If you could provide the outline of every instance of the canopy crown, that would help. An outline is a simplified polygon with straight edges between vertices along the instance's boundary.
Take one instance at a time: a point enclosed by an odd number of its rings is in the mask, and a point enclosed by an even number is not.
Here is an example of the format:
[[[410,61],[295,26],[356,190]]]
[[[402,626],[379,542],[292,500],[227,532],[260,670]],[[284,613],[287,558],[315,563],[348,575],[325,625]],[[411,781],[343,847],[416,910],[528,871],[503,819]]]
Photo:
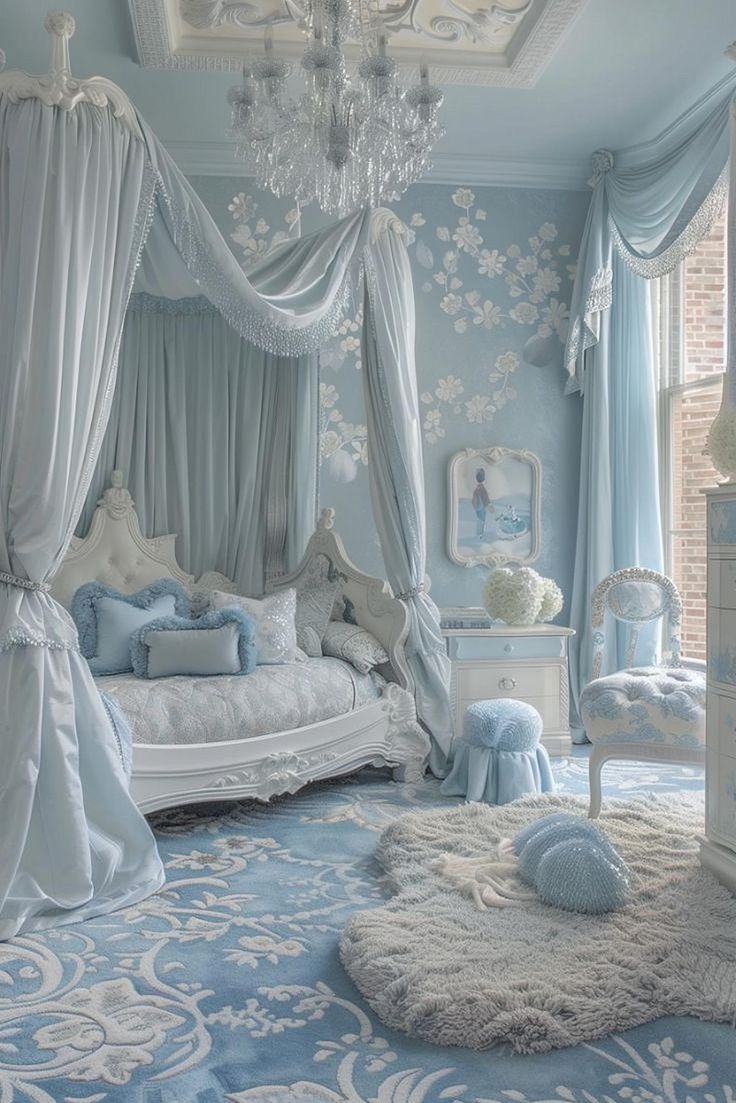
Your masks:
[[[53,11],[48,13],[44,25],[51,38],[51,59],[48,73],[41,76],[34,76],[20,70],[9,70],[0,74],[0,97],[5,96],[13,104],[29,98],[38,98],[48,106],[55,106],[70,112],[80,104],[90,104],[99,108],[109,108],[114,116],[122,121],[138,139],[143,140],[134,107],[128,97],[116,84],[104,77],[96,76],[81,80],[74,79],[71,72],[69,52],[69,40],[75,32],[75,20],[69,12]]]

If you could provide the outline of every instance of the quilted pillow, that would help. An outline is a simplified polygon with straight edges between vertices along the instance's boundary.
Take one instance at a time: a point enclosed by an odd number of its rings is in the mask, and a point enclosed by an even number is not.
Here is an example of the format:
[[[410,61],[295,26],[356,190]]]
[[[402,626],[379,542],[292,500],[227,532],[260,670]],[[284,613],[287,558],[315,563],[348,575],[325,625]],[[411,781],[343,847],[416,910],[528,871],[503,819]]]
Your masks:
[[[175,579],[160,579],[134,594],[126,595],[105,584],[94,582],[85,584],[76,591],[71,603],[71,614],[77,628],[81,652],[87,660],[93,675],[104,675],[128,672],[132,669],[129,641],[132,633],[146,624],[163,616],[190,616],[190,602],[184,587]]]
[[[336,621],[332,621],[327,625],[322,641],[322,651],[323,655],[339,658],[348,662],[360,672],[366,674],[379,665],[389,661],[389,655],[385,648],[372,633],[356,625]]]
[[[319,657],[322,653],[321,643],[332,614],[336,599],[341,589],[340,580],[326,555],[320,554],[312,558],[296,582],[296,628],[298,645],[309,657]]]
[[[196,618],[164,617],[145,625],[131,635],[130,650],[134,673],[141,678],[156,678],[180,675],[197,676],[242,675],[253,672],[256,664],[256,629],[254,620],[238,608],[230,608],[208,613]]]
[[[297,656],[297,640],[295,622],[296,590],[288,589],[264,597],[260,599],[214,591],[210,594],[210,608],[214,611],[232,608],[239,609],[255,620],[256,632],[256,663],[260,665],[289,663],[295,661]]]

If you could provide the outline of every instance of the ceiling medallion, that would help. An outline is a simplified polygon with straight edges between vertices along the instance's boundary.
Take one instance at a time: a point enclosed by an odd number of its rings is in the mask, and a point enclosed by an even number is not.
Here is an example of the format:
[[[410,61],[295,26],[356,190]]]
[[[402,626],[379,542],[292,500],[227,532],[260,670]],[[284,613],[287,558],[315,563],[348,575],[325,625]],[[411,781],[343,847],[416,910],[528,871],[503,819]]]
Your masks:
[[[227,93],[232,113],[230,134],[237,140],[237,153],[261,187],[304,204],[315,202],[327,213],[342,216],[358,208],[394,200],[431,167],[430,152],[443,132],[437,115],[444,96],[439,88],[430,83],[426,61],[419,64],[419,82],[402,89],[397,62],[388,55],[385,26],[368,0],[307,0],[301,25],[307,41],[300,62],[303,90],[296,100],[287,96],[287,82],[293,66],[274,52],[272,26],[266,28],[264,54],[244,62],[242,82]],[[347,41],[360,44],[360,58],[356,78],[349,77],[344,48]]]

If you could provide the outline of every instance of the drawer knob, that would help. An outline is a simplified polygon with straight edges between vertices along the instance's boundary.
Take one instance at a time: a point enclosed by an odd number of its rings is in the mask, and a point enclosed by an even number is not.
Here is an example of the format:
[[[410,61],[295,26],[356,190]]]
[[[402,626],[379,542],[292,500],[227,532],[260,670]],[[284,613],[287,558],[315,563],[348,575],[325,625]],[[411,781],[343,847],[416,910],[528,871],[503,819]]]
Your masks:
[[[509,654],[514,652],[515,649],[513,644],[509,643],[507,643],[504,647],[504,651]],[[735,583],[736,585],[736,580]]]
[[[504,677],[499,680],[498,685],[500,689],[505,690],[510,690],[516,688],[517,682],[515,678],[511,677]]]

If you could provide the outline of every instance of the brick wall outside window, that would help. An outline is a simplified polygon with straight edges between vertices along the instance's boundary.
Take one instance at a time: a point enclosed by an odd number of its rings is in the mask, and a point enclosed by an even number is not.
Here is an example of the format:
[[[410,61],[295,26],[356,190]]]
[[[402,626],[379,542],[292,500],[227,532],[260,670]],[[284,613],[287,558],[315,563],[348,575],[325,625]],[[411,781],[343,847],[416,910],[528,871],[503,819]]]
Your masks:
[[[683,655],[705,660],[706,628],[706,511],[702,490],[716,482],[718,477],[708,456],[703,454],[708,430],[719,408],[725,356],[725,213],[710,234],[683,263],[678,279],[681,287],[670,313],[671,333],[674,329],[674,345],[679,344],[679,356],[672,354],[669,365],[663,365],[673,388],[667,391],[666,400],[669,407],[671,504],[668,569],[683,598]],[[710,379],[712,383],[699,386],[692,385]]]

